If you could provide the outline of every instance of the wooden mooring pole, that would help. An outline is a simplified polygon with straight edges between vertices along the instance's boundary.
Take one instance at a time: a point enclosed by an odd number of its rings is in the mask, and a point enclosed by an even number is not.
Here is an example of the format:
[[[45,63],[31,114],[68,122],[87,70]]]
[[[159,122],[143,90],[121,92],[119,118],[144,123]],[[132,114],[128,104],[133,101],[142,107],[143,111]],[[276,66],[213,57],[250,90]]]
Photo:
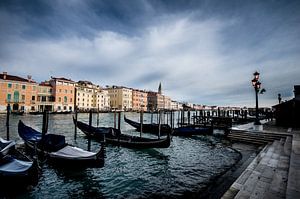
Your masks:
[[[158,139],[160,139],[161,127],[161,112],[159,109],[159,123],[158,124],[159,126]]]
[[[89,113],[89,125],[91,128],[92,124],[92,110],[90,110]],[[91,137],[89,134],[88,139],[88,151],[91,151]]]
[[[9,124],[10,110],[10,104],[8,104],[7,107],[7,114],[6,121],[7,139],[8,141],[10,139],[9,132]]]
[[[42,140],[47,132],[48,128],[48,116],[49,118],[47,110],[44,110],[43,115],[42,131]]]
[[[114,109],[114,127],[116,130],[116,109]]]
[[[142,137],[143,127],[143,110],[141,110],[140,113],[140,137]]]
[[[77,138],[77,128],[78,114],[77,106],[75,106],[75,123],[74,136],[75,141]]]

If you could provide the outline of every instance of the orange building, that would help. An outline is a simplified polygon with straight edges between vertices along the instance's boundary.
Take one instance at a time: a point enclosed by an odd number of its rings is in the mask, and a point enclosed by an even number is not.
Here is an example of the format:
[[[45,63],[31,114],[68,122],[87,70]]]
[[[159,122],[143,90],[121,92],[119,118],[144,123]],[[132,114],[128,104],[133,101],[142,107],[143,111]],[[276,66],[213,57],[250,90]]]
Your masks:
[[[52,95],[54,98],[54,111],[61,112],[69,111],[73,111],[74,109],[75,88],[75,82],[69,79],[63,78],[61,78],[51,77],[51,80],[49,81],[52,87]]]
[[[139,90],[133,89],[132,92],[132,110],[135,111],[139,111],[144,110],[142,111],[147,111],[147,106],[148,102],[147,97],[147,92],[146,92]]]
[[[30,110],[34,110],[33,111],[37,109],[36,101],[37,97],[37,88],[38,84],[30,78],[32,77],[28,75],[27,79],[21,77],[10,75],[7,74],[7,72],[3,72],[0,76],[0,112],[5,112],[6,110],[7,105],[10,104],[11,106],[11,110],[16,111],[22,111],[29,112]]]

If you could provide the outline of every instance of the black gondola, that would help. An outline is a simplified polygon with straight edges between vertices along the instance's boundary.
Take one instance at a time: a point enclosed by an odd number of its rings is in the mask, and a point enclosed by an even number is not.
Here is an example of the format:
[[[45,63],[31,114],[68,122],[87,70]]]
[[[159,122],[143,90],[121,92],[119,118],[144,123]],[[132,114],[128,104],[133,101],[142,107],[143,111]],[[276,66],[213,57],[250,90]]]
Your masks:
[[[131,148],[145,149],[146,148],[168,148],[170,145],[171,139],[169,133],[166,138],[162,139],[157,139],[145,138],[123,134],[118,129],[110,127],[94,127],[79,121],[77,121],[77,127],[84,133],[92,138],[102,141],[105,134],[105,141],[109,144],[126,147]],[[74,124],[76,124],[76,121],[73,117]]]
[[[142,128],[143,132],[147,133],[151,133],[157,135],[159,131],[159,124],[151,123],[153,124],[143,124]],[[161,135],[163,135],[170,134],[172,131],[171,127],[167,124],[161,124],[160,127],[160,131]],[[129,119],[124,115],[124,121],[126,122],[135,128],[136,128],[137,131],[140,131],[141,125],[140,123],[134,121]]]
[[[24,113],[25,112],[20,110],[18,111],[11,111],[11,114],[14,115],[23,115]]]
[[[25,188],[28,186],[36,185],[38,181],[38,166],[36,161],[33,161],[26,156],[22,154],[22,153],[15,149],[15,142],[11,141],[7,141],[0,138],[0,190],[4,190],[10,189],[8,190],[19,188]]]
[[[186,126],[175,128],[172,134],[174,136],[185,136],[202,135],[211,135],[213,132],[212,128],[208,127],[202,127],[194,126],[190,125],[192,126]]]
[[[36,150],[40,154],[44,154],[48,159],[50,163],[63,167],[102,167],[104,164],[105,150],[103,145],[100,150],[96,153],[83,150],[83,149],[72,146],[65,143],[65,137],[61,135],[47,134],[42,138],[42,134],[32,128],[27,126],[20,120],[18,126],[18,132],[20,136],[24,141],[27,147],[32,151]]]

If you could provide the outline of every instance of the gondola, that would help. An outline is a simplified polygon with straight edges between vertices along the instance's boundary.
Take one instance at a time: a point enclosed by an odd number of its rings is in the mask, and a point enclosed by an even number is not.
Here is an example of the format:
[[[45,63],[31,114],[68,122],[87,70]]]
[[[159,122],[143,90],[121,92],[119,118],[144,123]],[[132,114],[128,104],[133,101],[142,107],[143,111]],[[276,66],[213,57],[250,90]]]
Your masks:
[[[213,133],[213,132],[212,128],[208,127],[189,126],[185,126],[181,127],[175,128],[172,134],[174,136],[185,136],[202,135],[209,135]]]
[[[24,155],[15,148],[15,142],[11,141],[7,141],[0,138],[0,190],[14,189],[19,188],[25,188],[29,186],[36,185],[38,181],[38,166],[36,161],[33,161]]]
[[[151,133],[157,135],[159,131],[159,124],[151,123],[153,124],[143,124],[142,128],[143,132],[147,133]],[[161,124],[160,127],[160,131],[161,135],[163,135],[170,134],[172,131],[171,127],[167,124]],[[134,121],[129,119],[124,115],[124,121],[134,127],[138,131],[140,131],[141,125],[140,123]]]
[[[123,134],[122,135],[121,131],[115,128],[109,127],[97,127],[89,126],[88,124],[78,121],[76,121],[73,117],[74,124],[84,133],[92,138],[102,141],[104,136],[105,136],[105,141],[109,144],[131,148],[143,149],[150,148],[168,148],[170,145],[170,135],[168,134],[166,138],[162,139],[157,139],[145,138]]]
[[[75,147],[70,145],[65,142],[65,137],[61,135],[51,134],[46,134],[42,139],[42,133],[41,133],[26,125],[20,120],[18,126],[18,132],[20,136],[24,141],[27,148],[31,151],[36,151],[40,154],[46,156],[48,160],[51,164],[56,165],[62,167],[103,167],[104,163],[105,150],[103,145],[97,153],[86,151],[80,148]]]
[[[24,113],[24,111],[11,111],[11,114],[14,115],[23,115]]]

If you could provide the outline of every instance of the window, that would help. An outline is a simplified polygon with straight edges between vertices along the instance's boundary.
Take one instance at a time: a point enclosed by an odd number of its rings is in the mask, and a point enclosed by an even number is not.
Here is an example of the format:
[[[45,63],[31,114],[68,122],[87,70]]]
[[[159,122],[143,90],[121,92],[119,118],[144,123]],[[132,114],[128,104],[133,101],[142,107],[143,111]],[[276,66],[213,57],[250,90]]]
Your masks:
[[[59,97],[59,102],[61,102],[61,97]]]
[[[71,95],[73,93],[71,89],[70,91]],[[72,107],[71,106],[71,108],[72,108]]]
[[[78,93],[78,96],[80,96],[80,93]]]
[[[72,103],[72,98],[70,98],[70,103]]]
[[[7,94],[7,102],[10,102],[11,100],[11,94]]]
[[[26,89],[26,85],[22,85],[22,89]]]
[[[61,93],[61,89],[59,89],[60,94]]]
[[[19,87],[19,85],[17,84],[15,84],[15,88],[18,89]]]
[[[20,96],[22,97],[22,100],[25,100],[25,95]]]
[[[42,102],[46,102],[46,96],[42,96]]]
[[[32,101],[35,101],[35,96],[32,96]]]
[[[67,98],[68,97],[64,96],[64,102],[67,103]]]
[[[67,90],[65,90],[65,93],[67,93]]]
[[[61,106],[58,106],[58,110],[61,110]]]
[[[67,108],[68,107],[64,106],[64,110],[67,110]]]
[[[33,86],[33,91],[37,90],[36,89],[36,86]]]
[[[12,84],[10,83],[8,83],[8,88],[12,88]]]

